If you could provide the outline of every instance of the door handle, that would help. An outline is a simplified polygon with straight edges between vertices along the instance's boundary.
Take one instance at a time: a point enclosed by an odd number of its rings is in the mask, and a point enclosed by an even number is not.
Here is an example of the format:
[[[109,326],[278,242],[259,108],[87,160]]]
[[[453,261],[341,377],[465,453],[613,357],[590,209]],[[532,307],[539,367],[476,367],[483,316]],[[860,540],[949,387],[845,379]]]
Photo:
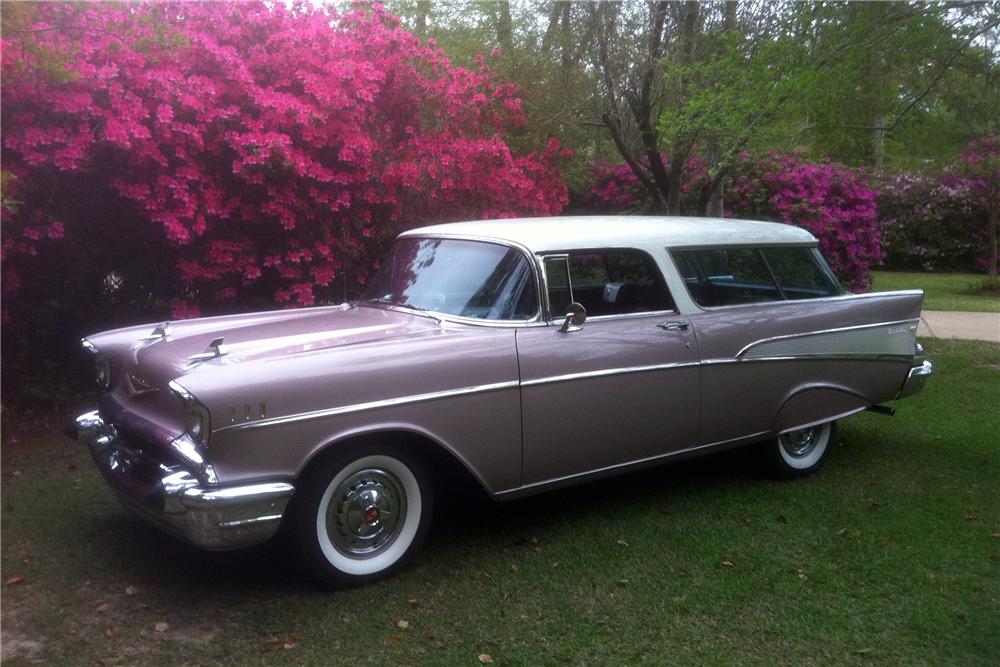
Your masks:
[[[683,331],[688,329],[690,325],[686,322],[678,321],[671,321],[658,324],[657,326],[662,329],[668,331]]]

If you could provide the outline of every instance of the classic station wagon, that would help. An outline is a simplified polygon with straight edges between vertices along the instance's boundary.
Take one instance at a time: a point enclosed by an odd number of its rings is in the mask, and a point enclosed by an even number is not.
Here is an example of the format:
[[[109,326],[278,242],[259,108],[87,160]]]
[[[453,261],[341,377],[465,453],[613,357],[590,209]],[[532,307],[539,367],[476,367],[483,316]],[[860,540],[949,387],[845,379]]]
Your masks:
[[[773,475],[792,477],[816,470],[825,460],[835,421],[866,409],[892,412],[882,404],[918,390],[932,370],[915,338],[923,296],[920,291],[854,295],[844,293],[807,231],[779,223],[695,218],[581,217],[470,222],[426,227],[402,234],[358,302],[335,306],[198,319],[126,328],[88,336],[82,344],[94,357],[100,409],[76,418],[77,437],[88,444],[103,474],[125,504],[175,535],[207,549],[238,548],[267,540],[285,523],[308,570],[329,585],[350,585],[383,576],[401,567],[426,536],[439,471],[448,462],[471,476],[493,498],[506,499],[717,450],[753,444]]]

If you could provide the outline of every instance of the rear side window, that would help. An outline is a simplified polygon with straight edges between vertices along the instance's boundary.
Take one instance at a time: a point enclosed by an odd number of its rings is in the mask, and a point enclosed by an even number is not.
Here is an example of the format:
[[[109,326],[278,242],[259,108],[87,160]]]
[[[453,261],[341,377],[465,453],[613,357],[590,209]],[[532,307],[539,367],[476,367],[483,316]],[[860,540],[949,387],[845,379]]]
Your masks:
[[[728,248],[673,251],[672,255],[694,301],[700,306],[709,307],[826,297],[842,293],[841,288],[815,249],[795,247],[773,248]]]
[[[823,297],[841,293],[841,289],[825,265],[820,265],[816,260],[817,250],[805,248],[768,248],[761,251],[763,256],[773,272],[786,299],[802,299]]]
[[[544,258],[551,317],[558,318],[563,316],[569,303],[574,301],[582,304],[590,317],[671,310],[675,307],[659,271],[652,259],[644,252],[633,250],[577,251],[566,255]]]

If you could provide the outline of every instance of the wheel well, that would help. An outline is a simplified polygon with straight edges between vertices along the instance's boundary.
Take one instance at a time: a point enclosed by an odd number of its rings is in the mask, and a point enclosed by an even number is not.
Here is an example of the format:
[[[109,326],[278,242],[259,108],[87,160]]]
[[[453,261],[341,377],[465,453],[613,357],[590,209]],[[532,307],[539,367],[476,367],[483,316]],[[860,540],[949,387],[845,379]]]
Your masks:
[[[404,448],[425,465],[427,471],[437,492],[447,491],[470,492],[488,496],[488,492],[481,480],[468,469],[466,465],[439,443],[422,434],[404,430],[386,430],[353,435],[337,440],[326,445],[308,460],[298,476],[300,480],[319,467],[324,461],[349,449],[380,443],[390,443]]]

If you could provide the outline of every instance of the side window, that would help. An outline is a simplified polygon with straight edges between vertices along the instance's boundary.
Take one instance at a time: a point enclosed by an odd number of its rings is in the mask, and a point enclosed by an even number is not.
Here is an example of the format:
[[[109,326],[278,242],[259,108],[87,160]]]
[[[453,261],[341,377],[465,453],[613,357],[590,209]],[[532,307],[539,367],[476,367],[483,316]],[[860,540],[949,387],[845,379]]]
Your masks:
[[[565,261],[560,258],[545,259],[552,318],[561,317],[570,301],[579,302],[585,307],[589,317],[670,310],[675,308],[658,268],[646,253],[633,250],[600,250],[572,252]],[[568,278],[564,276],[568,267]]]
[[[782,290],[786,299],[804,299],[830,296],[841,292],[839,285],[833,277],[822,270],[815,260],[815,252],[808,248],[769,248],[762,251]]]
[[[815,298],[841,293],[835,278],[818,263],[814,249],[787,247],[783,248],[735,248],[674,251],[672,255],[694,301],[704,307],[722,306],[795,299]]]

